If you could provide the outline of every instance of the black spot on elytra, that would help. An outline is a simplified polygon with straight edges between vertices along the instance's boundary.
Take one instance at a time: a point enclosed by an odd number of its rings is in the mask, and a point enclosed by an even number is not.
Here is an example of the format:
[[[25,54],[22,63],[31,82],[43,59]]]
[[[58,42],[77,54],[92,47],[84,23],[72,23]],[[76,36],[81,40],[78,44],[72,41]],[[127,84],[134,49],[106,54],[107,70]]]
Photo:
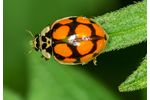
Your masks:
[[[69,57],[74,58],[76,59],[75,63],[79,63],[80,62],[80,58],[83,56],[78,52],[77,47],[70,44],[67,44],[70,49],[71,49],[72,53],[73,54]]]
[[[54,52],[54,56],[59,60],[64,60],[66,58]]]
[[[92,33],[91,32],[92,36],[96,36],[96,32],[95,29],[92,24],[83,24],[89,27]]]
[[[53,26],[52,31],[53,32],[60,27],[64,25],[61,25],[63,24],[57,23]],[[50,30],[50,32],[51,32],[51,31]]]
[[[106,41],[107,39],[107,37],[105,33],[104,38]]]
[[[69,19],[74,21],[75,23],[77,18],[75,15],[74,17],[70,17]]]
[[[68,36],[76,34],[75,33],[75,31],[76,27],[81,23],[79,23],[76,21],[77,17],[73,17],[69,18],[69,19],[74,21],[65,25],[69,26],[70,30]]]
[[[92,49],[86,54],[84,55],[87,55],[93,53],[97,48],[97,46],[96,41],[98,40],[94,40],[92,41],[93,45]]]

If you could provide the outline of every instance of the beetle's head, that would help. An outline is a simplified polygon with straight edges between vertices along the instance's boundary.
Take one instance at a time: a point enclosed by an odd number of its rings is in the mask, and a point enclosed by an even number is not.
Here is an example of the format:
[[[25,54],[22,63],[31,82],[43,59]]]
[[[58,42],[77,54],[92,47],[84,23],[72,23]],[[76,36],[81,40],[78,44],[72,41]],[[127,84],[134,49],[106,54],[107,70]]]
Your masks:
[[[35,35],[33,40],[32,43],[33,47],[36,51],[40,51],[41,52],[43,57],[46,59],[50,59],[50,58],[52,54],[52,41],[51,36],[50,29],[51,28],[47,27],[46,28],[45,27],[39,35]]]

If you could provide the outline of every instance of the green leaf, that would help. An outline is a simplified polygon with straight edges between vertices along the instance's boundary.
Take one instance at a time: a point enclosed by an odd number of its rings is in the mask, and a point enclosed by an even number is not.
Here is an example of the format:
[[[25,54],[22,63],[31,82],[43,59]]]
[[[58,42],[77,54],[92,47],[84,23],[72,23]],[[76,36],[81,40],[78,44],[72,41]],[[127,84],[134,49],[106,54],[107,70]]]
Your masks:
[[[140,43],[144,41],[146,41],[146,21],[146,1],[143,1],[129,6],[121,9],[120,10],[105,14],[105,15],[97,17],[96,16],[93,20],[101,24],[105,30],[107,34],[108,32],[109,38],[105,51],[104,49],[104,52],[113,51],[111,50],[116,50],[124,48]]]
[[[125,82],[122,83],[119,87],[119,91],[121,92],[125,92],[137,90],[142,89],[147,87],[147,73],[146,75],[147,71],[147,57],[145,57],[143,61],[136,71],[128,77],[125,81]]]
[[[23,100],[23,98],[18,94],[14,91],[8,88],[4,87],[4,91],[3,100]]]
[[[126,7],[114,12],[108,13],[102,16],[96,17],[92,20],[94,20],[100,24],[102,25],[102,26],[108,34],[109,38],[107,45],[104,51],[105,52],[122,49],[133,45],[138,44],[144,41],[146,41],[147,36],[146,35],[147,31],[146,30],[146,0],[145,1],[137,3],[133,5]],[[140,67],[123,83],[119,86],[119,91],[123,92],[124,91],[131,91],[141,89],[146,87],[146,58],[145,58]]]
[[[111,92],[111,90],[103,84],[102,83],[97,81],[91,77],[91,76],[77,68],[77,66],[66,66],[58,63],[52,59],[51,60],[46,62],[45,59],[42,60],[37,53],[33,53],[29,59],[29,83],[28,100],[119,100],[119,99],[116,95]]]

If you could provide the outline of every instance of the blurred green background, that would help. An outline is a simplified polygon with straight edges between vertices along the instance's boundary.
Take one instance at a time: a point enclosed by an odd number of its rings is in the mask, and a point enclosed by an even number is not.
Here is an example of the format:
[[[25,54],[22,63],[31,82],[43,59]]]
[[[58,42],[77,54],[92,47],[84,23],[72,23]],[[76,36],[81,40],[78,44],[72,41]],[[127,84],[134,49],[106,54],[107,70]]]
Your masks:
[[[96,87],[105,87],[106,92],[98,88],[97,90],[91,90],[89,86],[86,92],[91,91],[97,91],[98,95],[102,93],[105,99],[100,99],[103,100],[112,100],[105,98],[109,94],[111,94],[110,98],[114,96],[117,100],[146,100],[146,89],[133,92],[125,93],[121,93],[118,91],[118,87],[126,78],[129,75],[134,71],[142,60],[146,53],[146,43],[142,43],[128,48],[103,54],[98,57],[98,66],[94,66],[92,62],[84,66],[67,66],[59,64],[52,58],[50,61],[46,61],[41,58],[39,53],[34,52],[34,51],[30,54],[27,53],[32,49],[29,44],[29,41],[32,40],[31,36],[25,30],[27,29],[31,31],[35,34],[39,33],[43,28],[49,24],[51,24],[56,20],[63,17],[72,16],[76,16],[80,15],[89,17],[98,16],[118,9],[126,6],[130,4],[133,4],[133,0],[41,0],[4,0],[4,100],[92,100],[92,99],[82,99],[84,95],[80,95],[80,92],[76,93],[80,99],[76,99],[74,97],[75,90],[83,91],[84,90],[81,86],[78,90],[77,89],[74,87],[80,85],[80,80],[85,78],[80,76],[85,76],[87,82],[84,83],[85,87],[90,83],[89,81],[94,81],[96,82],[96,86],[92,86],[93,82],[90,87],[96,89]],[[66,77],[61,77],[66,70],[70,73],[75,73],[70,78],[68,75],[68,80],[71,78],[73,79],[68,82],[72,82],[72,87],[67,81]],[[73,96],[69,97],[74,99],[67,99],[67,96],[61,97],[63,99],[59,99],[59,97],[62,93],[59,93],[60,89],[64,94],[71,93]],[[55,88],[51,89],[53,84],[50,84],[51,80],[56,78],[62,85],[61,87],[60,84],[54,84]],[[65,87],[62,90],[63,84],[67,84],[67,90],[70,85],[70,92],[66,92]],[[40,69],[44,67],[45,68],[50,67],[46,69],[51,71],[47,73],[45,73],[49,75],[44,75],[45,71]],[[55,93],[53,95],[53,98],[49,98],[51,94],[55,89]],[[45,77],[50,76],[51,72],[57,77]],[[49,92],[49,94],[42,94],[41,90],[42,91]],[[101,100],[97,97],[93,100]],[[43,67],[34,67],[39,65]],[[75,77],[78,82],[74,81]],[[47,99],[39,99],[44,97]],[[64,72],[60,73],[62,69]],[[39,87],[44,85],[46,87]],[[77,76],[78,72],[79,74],[78,78]],[[42,78],[44,80],[38,80]],[[92,94],[95,96],[95,93]],[[57,98],[54,95],[55,94]]]

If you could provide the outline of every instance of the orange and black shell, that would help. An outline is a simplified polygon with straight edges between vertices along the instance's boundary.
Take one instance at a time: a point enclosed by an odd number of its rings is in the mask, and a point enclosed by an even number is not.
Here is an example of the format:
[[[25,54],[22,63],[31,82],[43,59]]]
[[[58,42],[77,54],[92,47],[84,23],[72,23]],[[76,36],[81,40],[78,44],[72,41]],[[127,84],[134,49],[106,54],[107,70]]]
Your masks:
[[[51,30],[52,44],[53,52],[55,59],[61,63],[66,64],[80,64],[87,63],[92,60],[100,54],[103,48],[104,48],[107,41],[107,37],[105,32],[102,27],[90,19],[85,17],[68,17],[57,21],[52,25]]]

